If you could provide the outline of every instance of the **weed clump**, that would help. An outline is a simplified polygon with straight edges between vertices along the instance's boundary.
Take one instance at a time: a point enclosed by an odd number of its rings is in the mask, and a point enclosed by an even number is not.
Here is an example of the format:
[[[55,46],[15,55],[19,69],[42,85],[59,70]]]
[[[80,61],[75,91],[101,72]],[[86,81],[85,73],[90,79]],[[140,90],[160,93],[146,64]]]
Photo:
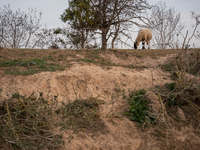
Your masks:
[[[175,125],[180,125],[181,123],[185,124],[189,124],[195,128],[199,128],[200,119],[199,121],[200,114],[199,109],[200,111],[200,105],[199,101],[200,93],[200,80],[199,75],[200,71],[200,62],[199,60],[200,56],[199,49],[192,49],[184,48],[186,49],[182,49],[180,53],[168,64],[163,65],[162,68],[166,70],[171,72],[173,77],[174,81],[173,83],[166,84],[160,88],[155,89],[156,93],[160,95],[166,107],[167,113],[170,117],[170,121]],[[181,115],[179,114],[183,114],[184,117],[180,117]]]
[[[62,138],[62,132],[67,129],[76,133],[81,130],[81,131],[86,130],[89,132],[105,131],[106,128],[100,117],[99,110],[99,105],[103,102],[93,97],[83,100],[82,98],[81,100],[77,99],[72,102],[63,102],[59,105],[56,96],[50,100],[45,100],[42,95],[42,93],[39,94],[33,93],[27,98],[23,96],[18,93],[14,93],[10,99],[2,101],[0,101],[0,146],[7,144],[13,149],[17,150],[26,149],[56,149],[60,147],[64,142]]]
[[[65,128],[73,130],[76,132],[76,131],[85,129],[88,131],[96,130],[96,131],[104,128],[104,125],[100,118],[101,115],[97,112],[99,112],[99,106],[101,103],[101,101],[96,98],[89,98],[85,100],[81,99],[81,100],[78,99],[72,102],[67,103],[69,104],[62,103],[62,107],[59,111],[62,116],[63,123],[65,124]]]
[[[170,63],[164,64],[160,67],[166,71],[174,71],[175,69],[175,64],[171,62]]]
[[[155,124],[155,118],[152,117],[148,107],[147,106],[148,104],[146,100],[145,99],[146,94],[145,90],[140,90],[136,91],[131,91],[128,98],[127,99],[129,104],[129,108],[130,108],[128,112],[126,113],[130,116],[131,116],[130,120],[133,121],[139,122],[139,123],[144,125],[145,126],[151,124]]]
[[[60,128],[59,122],[59,118],[54,111],[58,105],[56,98],[52,99],[48,101],[43,98],[41,93],[35,97],[35,93],[33,93],[27,98],[16,93],[10,99],[6,100],[0,102],[0,145],[4,143],[8,144],[12,149],[54,149],[59,147],[63,143],[62,139],[62,135],[59,130]]]
[[[166,83],[165,85],[170,93],[171,92],[176,88],[176,83],[174,82],[170,83]]]

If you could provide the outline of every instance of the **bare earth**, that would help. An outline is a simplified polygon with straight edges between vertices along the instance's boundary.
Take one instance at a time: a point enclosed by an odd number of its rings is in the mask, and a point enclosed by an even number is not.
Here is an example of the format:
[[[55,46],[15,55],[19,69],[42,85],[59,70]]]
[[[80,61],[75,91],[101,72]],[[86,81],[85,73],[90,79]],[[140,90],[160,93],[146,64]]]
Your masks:
[[[12,93],[17,92],[22,95],[30,95],[33,91],[37,93],[43,92],[44,97],[49,98],[53,97],[54,95],[58,95],[58,101],[64,101],[73,100],[77,98],[100,97],[98,98],[106,102],[111,101],[111,97],[116,87],[120,87],[121,89],[125,89],[127,95],[128,89],[136,90],[143,89],[149,90],[156,85],[163,85],[172,82],[169,72],[163,71],[159,65],[167,62],[172,55],[159,56],[155,58],[149,57],[141,57],[141,58],[130,55],[125,59],[116,56],[111,53],[106,54],[104,53],[99,55],[109,61],[109,62],[121,65],[121,66],[105,66],[84,62],[73,62],[71,67],[62,71],[48,72],[43,72],[31,75],[23,76],[25,75],[11,75],[3,73],[3,70],[0,70],[0,79],[1,99],[5,99],[10,97]],[[91,132],[83,131],[73,135],[74,138],[67,142],[71,131],[67,131],[63,134],[66,139],[65,145],[60,149],[79,150],[109,150],[141,150],[186,149],[194,150],[199,148],[200,144],[200,134],[199,130],[194,129],[190,126],[184,126],[179,130],[173,127],[167,128],[157,127],[152,127],[146,131],[143,132],[137,125],[137,123],[131,121],[125,117],[121,117],[119,114],[123,109],[127,109],[125,105],[127,101],[120,99],[114,106],[114,117],[110,118],[103,117],[110,111],[111,107],[110,105],[102,105],[100,112],[102,116],[101,118],[106,127],[103,131]],[[136,68],[134,69],[122,66],[123,65],[146,66],[143,68]],[[76,54],[76,58],[85,58],[84,54]],[[70,56],[65,58],[68,60],[74,59]]]

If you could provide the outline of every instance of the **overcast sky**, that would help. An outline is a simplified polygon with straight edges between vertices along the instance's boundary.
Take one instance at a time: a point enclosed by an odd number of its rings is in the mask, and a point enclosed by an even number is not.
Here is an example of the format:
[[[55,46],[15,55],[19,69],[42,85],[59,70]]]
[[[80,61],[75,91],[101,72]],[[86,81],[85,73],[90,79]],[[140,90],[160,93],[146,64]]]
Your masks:
[[[0,8],[3,9],[4,5],[6,5],[10,4],[10,8],[14,11],[18,9],[19,9],[23,12],[28,12],[28,8],[32,8],[34,9],[36,8],[38,13],[42,11],[42,18],[41,23],[44,28],[45,24],[47,25],[47,28],[53,28],[62,27],[66,25],[59,19],[64,10],[68,7],[68,0],[0,0]],[[191,11],[198,13],[196,14],[200,14],[200,0],[147,0],[148,3],[153,5],[160,1],[166,2],[167,7],[174,7],[177,11],[181,13],[182,18],[182,22],[185,24],[185,28],[183,32],[184,35],[186,31],[188,29],[190,34],[192,31],[191,29],[195,22],[195,21],[191,19]],[[200,47],[200,40],[197,40],[193,39],[192,41],[196,46]],[[133,34],[133,39],[137,36],[136,32],[134,36]],[[200,31],[200,25],[197,30]]]

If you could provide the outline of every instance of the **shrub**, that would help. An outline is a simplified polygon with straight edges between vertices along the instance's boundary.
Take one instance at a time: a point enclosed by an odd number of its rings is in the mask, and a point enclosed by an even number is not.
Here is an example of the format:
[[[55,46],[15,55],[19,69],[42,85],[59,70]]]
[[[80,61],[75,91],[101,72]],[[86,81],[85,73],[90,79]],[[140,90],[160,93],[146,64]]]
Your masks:
[[[33,93],[27,98],[16,93],[14,93],[11,99],[5,100],[0,102],[0,144],[4,143],[8,143],[13,149],[54,149],[59,147],[63,141],[62,140],[62,134],[59,133],[60,126],[58,123],[59,118],[54,111],[57,107],[57,102],[56,98],[49,101],[45,100],[42,96],[42,93],[35,98],[34,93]]]
[[[155,119],[150,115],[149,108],[147,106],[147,101],[145,99],[145,92],[146,94],[145,90],[141,90],[137,91],[131,91],[127,100],[128,100],[130,110],[126,113],[131,116],[131,121],[135,121],[145,125],[150,123],[153,124],[155,123]]]

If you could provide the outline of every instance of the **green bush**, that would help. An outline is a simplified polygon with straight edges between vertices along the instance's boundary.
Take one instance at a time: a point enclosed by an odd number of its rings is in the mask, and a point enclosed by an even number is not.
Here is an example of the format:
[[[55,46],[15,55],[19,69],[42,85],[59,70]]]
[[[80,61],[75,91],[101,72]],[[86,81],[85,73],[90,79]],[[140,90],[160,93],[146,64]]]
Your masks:
[[[147,102],[145,99],[145,92],[146,94],[145,90],[140,90],[136,91],[131,91],[127,100],[128,100],[130,110],[126,113],[130,116],[131,116],[131,121],[135,121],[140,123],[140,124],[144,123],[151,124],[149,123],[153,124],[155,123],[155,119],[151,116],[150,115],[149,108],[147,106],[148,103]]]

